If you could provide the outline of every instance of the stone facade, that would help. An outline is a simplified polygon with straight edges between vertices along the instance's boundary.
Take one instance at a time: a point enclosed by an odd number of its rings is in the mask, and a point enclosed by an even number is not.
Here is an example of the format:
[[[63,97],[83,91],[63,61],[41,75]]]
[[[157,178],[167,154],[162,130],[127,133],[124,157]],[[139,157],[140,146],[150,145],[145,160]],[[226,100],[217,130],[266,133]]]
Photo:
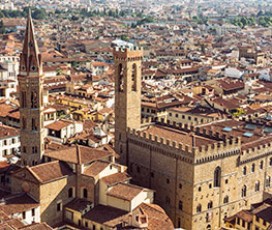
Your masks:
[[[127,161],[125,151],[126,153],[126,131],[127,127],[133,128],[140,129],[141,113],[141,62],[143,54],[143,50],[135,49],[136,50],[124,49],[116,49],[114,52],[114,58],[116,74],[115,77],[115,107],[119,109],[115,111],[115,145],[119,152],[123,152],[121,162],[125,163]]]
[[[21,141],[21,146],[22,164],[32,166],[41,162],[44,151],[44,136],[45,138],[44,130],[43,109],[44,111],[43,102],[43,77],[41,56],[39,53],[38,47],[35,39],[34,30],[32,19],[30,14],[29,14],[23,48],[20,58],[20,65],[18,78],[20,95],[20,119],[21,135],[20,133]]]
[[[247,208],[253,203],[262,202],[264,192],[272,192],[270,183],[272,171],[271,143],[272,139],[254,141],[254,146],[242,143],[241,136],[229,136],[225,133],[213,131],[212,127],[208,128],[196,127],[174,122],[163,123],[157,120],[152,123],[141,124],[141,128],[124,127],[125,123],[122,124],[122,130],[128,128],[123,143],[126,143],[126,151],[121,151],[117,144],[116,149],[126,160],[129,172],[137,184],[156,190],[155,202],[164,208],[176,226],[188,229],[216,229],[223,225],[225,217],[235,214],[239,210]],[[122,113],[128,113],[123,116],[130,116],[132,110],[123,108],[117,103],[115,109],[117,114]],[[118,145],[119,131],[116,122],[117,131],[115,137]],[[134,123],[138,126],[139,120]]]

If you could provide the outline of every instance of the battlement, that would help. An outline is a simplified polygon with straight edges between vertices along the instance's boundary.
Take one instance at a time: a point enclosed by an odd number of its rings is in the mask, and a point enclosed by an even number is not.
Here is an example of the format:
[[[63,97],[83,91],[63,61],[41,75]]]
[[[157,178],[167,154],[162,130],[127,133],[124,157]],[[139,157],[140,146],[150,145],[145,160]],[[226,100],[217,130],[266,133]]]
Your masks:
[[[156,123],[160,125],[163,125],[169,127],[173,127],[173,128],[187,132],[192,132],[197,135],[209,138],[223,141],[227,139],[227,135],[225,133],[213,131],[213,130],[205,128],[206,127],[201,127],[187,124],[174,122],[170,123],[171,122],[164,122],[163,119],[159,118]]]
[[[242,156],[246,156],[245,157],[246,159],[248,156],[252,157],[260,155],[260,151],[261,153],[270,152],[271,152],[272,147],[271,138],[265,143],[259,143],[259,146],[257,142],[256,145],[252,147],[247,147],[246,145],[242,147]],[[242,160],[244,159],[240,159]]]
[[[196,160],[196,162],[203,161],[208,161],[217,159],[223,156],[224,157],[233,154],[237,154],[240,149],[241,143],[241,139],[242,138],[239,137],[235,138],[230,138],[226,139],[223,141],[216,142],[211,144],[208,144],[193,148],[193,153]]]
[[[236,153],[240,149],[241,143],[241,137],[233,138],[228,138],[224,137],[224,139],[220,141],[215,140],[215,142],[211,144],[202,145],[197,147],[178,142],[151,134],[147,131],[143,131],[132,129],[128,129],[128,134],[145,140],[146,141],[155,142],[166,146],[172,148],[180,150],[186,155],[190,155],[196,159],[194,160],[201,159],[214,159],[219,156],[223,154],[230,153]],[[191,132],[187,135],[190,135],[192,139],[196,138],[195,132]],[[188,129],[192,131],[195,131],[193,127],[191,127],[184,125],[184,129]],[[213,138],[214,134],[210,134]],[[219,135],[217,133],[214,135]]]
[[[143,49],[142,47],[138,47],[134,46],[133,48],[121,47],[116,47],[113,51],[114,58],[120,59],[124,59],[125,60],[129,58],[142,58],[143,56]]]
[[[186,153],[192,153],[192,149],[189,145],[185,145],[181,143],[160,137],[157,135],[153,135],[149,133],[146,131],[141,131],[134,129],[132,129],[128,128],[128,134],[134,136],[138,137],[147,141],[155,142],[160,144],[165,145],[169,147],[181,150],[185,152]]]

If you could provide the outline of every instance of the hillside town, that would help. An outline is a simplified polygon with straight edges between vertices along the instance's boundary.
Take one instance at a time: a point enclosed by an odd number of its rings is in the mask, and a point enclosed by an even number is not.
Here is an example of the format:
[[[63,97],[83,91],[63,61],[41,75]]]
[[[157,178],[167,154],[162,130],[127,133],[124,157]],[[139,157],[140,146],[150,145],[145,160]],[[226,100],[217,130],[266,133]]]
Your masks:
[[[42,1],[0,0],[0,196],[1,230],[90,229],[94,230],[135,229],[150,229],[223,230],[240,229],[259,230],[272,229],[272,65],[272,4],[270,0],[238,1],[219,0],[207,1],[180,1],[104,0]]]

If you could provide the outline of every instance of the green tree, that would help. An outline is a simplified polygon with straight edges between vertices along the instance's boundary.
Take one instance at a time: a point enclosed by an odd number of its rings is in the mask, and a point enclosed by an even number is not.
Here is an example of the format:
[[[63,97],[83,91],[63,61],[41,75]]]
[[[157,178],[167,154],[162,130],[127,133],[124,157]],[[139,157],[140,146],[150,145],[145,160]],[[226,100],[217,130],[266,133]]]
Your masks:
[[[34,9],[32,15],[33,19],[40,20],[41,20],[45,19],[47,15],[46,16],[46,11],[43,9]]]
[[[5,29],[3,21],[1,19],[0,24],[0,34],[5,34]]]

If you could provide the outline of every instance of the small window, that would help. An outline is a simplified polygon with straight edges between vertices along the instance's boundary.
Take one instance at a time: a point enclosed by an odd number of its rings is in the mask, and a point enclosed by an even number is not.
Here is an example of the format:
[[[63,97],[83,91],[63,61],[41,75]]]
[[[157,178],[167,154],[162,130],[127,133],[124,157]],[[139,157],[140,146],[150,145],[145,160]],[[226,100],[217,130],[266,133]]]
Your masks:
[[[247,191],[247,189],[246,185],[244,185],[241,192],[241,197],[246,197]]]
[[[32,216],[35,216],[35,208],[33,208],[32,211]]]
[[[86,188],[84,188],[83,191],[83,198],[87,199],[88,197],[88,192]]]
[[[69,188],[68,192],[68,196],[69,198],[73,197],[73,188]]]
[[[199,188],[198,186],[198,191],[201,192],[202,188],[201,190],[201,185]]]
[[[260,182],[258,180],[255,184],[255,192],[256,192],[260,191]]]
[[[214,187],[220,187],[221,173],[221,169],[222,168],[218,167],[214,170]]]
[[[179,210],[183,210],[183,202],[181,201],[179,201]]]
[[[228,179],[226,179],[225,182],[225,184],[228,184]]]
[[[247,169],[245,165],[243,168],[243,175],[246,175],[247,171]]]
[[[260,169],[263,169],[263,161],[261,161],[260,164]]]
[[[196,209],[196,212],[199,213],[202,211],[202,207],[201,204],[199,204]]]
[[[229,197],[227,196],[225,196],[223,202],[224,204],[229,203]]]
[[[167,177],[166,182],[168,185],[170,182],[170,181]]]
[[[266,181],[266,185],[265,183],[266,187],[270,187],[271,181],[271,177],[269,176],[267,176]]]
[[[179,185],[179,189],[182,189],[182,184],[180,183]]]
[[[26,217],[26,213],[24,211],[22,214],[22,218],[25,219]]]
[[[59,211],[57,212],[62,211],[62,202],[61,201],[57,203],[57,211]]]
[[[252,173],[255,172],[255,164],[253,163],[251,167],[251,171]]]
[[[211,200],[208,204],[207,208],[210,209],[213,207],[213,202]]]

